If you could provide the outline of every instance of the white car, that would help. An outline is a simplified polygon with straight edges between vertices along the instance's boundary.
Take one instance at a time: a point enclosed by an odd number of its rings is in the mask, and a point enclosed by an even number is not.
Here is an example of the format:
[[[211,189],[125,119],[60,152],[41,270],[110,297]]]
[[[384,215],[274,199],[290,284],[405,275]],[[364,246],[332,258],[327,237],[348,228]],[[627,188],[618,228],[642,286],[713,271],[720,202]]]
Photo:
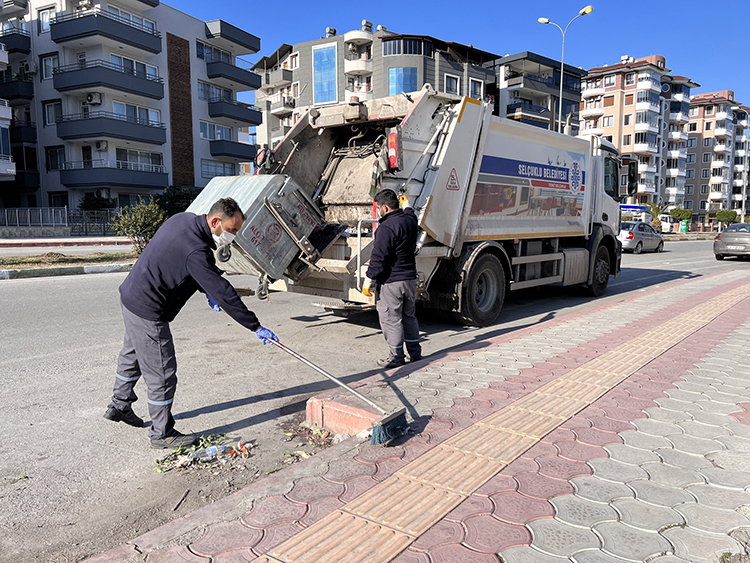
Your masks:
[[[621,241],[623,250],[631,251],[637,255],[643,250],[653,250],[656,252],[661,252],[664,246],[662,234],[660,234],[648,224],[643,222],[622,222],[618,239]]]

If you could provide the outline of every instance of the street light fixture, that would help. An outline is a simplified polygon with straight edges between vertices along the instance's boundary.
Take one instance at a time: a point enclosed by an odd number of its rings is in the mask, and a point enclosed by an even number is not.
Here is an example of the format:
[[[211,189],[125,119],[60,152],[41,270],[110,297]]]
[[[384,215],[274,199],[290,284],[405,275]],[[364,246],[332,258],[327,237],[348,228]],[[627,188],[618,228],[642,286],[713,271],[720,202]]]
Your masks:
[[[553,22],[548,18],[539,17],[537,22],[544,24],[550,24],[556,26],[562,32],[562,50],[560,76],[559,110],[558,113],[558,132],[562,133],[562,102],[563,88],[564,66],[565,39],[566,33],[570,25],[577,19],[592,12],[594,6],[588,5],[580,10],[577,16],[574,17],[567,25],[564,30],[561,26]]]

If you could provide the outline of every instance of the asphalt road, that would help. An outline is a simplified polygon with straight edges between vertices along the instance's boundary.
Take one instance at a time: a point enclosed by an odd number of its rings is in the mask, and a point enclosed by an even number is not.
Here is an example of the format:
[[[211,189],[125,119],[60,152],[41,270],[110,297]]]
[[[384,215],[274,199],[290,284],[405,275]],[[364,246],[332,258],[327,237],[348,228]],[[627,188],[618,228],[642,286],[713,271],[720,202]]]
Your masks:
[[[3,455],[0,464],[0,530],[0,561],[73,561],[102,551],[227,494],[280,467],[286,453],[299,445],[284,442],[284,429],[301,418],[307,398],[333,384],[276,348],[262,346],[255,337],[223,314],[213,312],[199,294],[192,299],[172,325],[177,350],[179,383],[174,409],[178,430],[199,434],[224,433],[255,441],[257,447],[246,471],[240,475],[204,473],[200,478],[176,472],[158,474],[151,471],[159,454],[148,448],[147,431],[103,420],[102,415],[110,397],[115,365],[123,334],[117,289],[125,273],[2,281],[0,287],[4,321],[0,327],[0,378],[4,399],[0,415],[0,432]],[[272,294],[270,304],[248,296],[244,301],[287,345],[349,383],[376,373],[375,361],[387,352],[373,312],[341,318],[312,306],[313,297],[290,294]],[[497,324],[481,329],[459,327],[434,315],[420,315],[424,353],[437,360],[450,349],[570,312],[596,303],[577,288],[541,288],[510,293]],[[604,300],[616,300],[647,287],[735,268],[750,269],[750,261],[714,260],[710,241],[668,242],[664,254],[624,255],[622,277],[612,280]],[[147,419],[144,385],[139,382],[136,412]],[[255,278],[230,276],[235,286],[255,288]],[[177,511],[172,508],[188,488],[190,493]]]

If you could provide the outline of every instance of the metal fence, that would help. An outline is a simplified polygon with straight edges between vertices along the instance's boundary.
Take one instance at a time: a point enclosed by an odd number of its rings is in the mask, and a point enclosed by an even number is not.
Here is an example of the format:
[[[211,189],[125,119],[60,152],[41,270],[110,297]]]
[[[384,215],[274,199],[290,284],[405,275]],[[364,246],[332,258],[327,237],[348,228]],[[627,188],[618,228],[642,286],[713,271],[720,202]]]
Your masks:
[[[25,227],[68,226],[68,211],[67,207],[44,207],[42,208],[16,208],[0,209],[0,226],[5,227]]]
[[[111,222],[117,214],[114,210],[106,209],[108,210],[90,211],[70,210],[68,220],[71,231],[71,236],[111,235],[117,234]]]

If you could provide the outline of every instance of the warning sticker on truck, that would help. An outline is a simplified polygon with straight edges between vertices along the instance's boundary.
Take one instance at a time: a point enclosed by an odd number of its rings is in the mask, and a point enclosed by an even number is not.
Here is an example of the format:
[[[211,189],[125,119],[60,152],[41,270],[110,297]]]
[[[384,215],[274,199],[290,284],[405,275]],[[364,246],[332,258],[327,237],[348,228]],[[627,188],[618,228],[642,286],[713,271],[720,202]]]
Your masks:
[[[460,189],[457,174],[454,167],[451,171],[446,187],[447,190],[452,190],[456,191]]]

